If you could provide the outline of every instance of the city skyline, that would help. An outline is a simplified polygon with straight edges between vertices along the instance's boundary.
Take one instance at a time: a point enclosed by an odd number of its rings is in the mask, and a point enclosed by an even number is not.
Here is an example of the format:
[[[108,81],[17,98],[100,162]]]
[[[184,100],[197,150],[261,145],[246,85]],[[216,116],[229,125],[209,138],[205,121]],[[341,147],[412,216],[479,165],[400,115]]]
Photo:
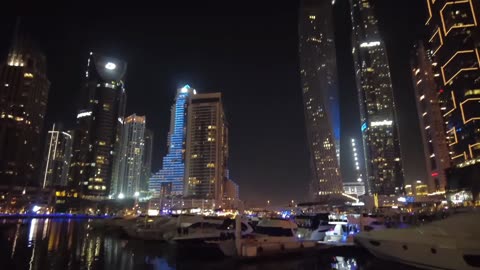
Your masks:
[[[277,180],[283,184],[274,191],[270,191],[272,199],[293,195],[292,198],[300,198],[302,193],[306,192],[306,185],[305,180],[307,177],[305,171],[305,162],[305,156],[304,130],[303,123],[300,122],[302,118],[302,110],[299,110],[299,100],[301,106],[301,97],[296,93],[292,100],[292,95],[287,93],[293,93],[295,89],[299,89],[299,84],[296,79],[284,86],[279,86],[285,81],[276,82],[268,79],[269,85],[258,80],[255,84],[250,84],[252,89],[262,89],[262,91],[257,91],[257,96],[253,103],[251,103],[252,95],[246,95],[249,91],[238,89],[245,89],[250,88],[242,83],[239,85],[233,85],[231,80],[236,77],[229,72],[224,74],[226,78],[220,79],[219,83],[214,80],[206,81],[205,73],[199,77],[194,72],[198,67],[202,61],[202,56],[194,54],[194,59],[189,59],[189,64],[185,65],[187,71],[178,77],[172,76],[168,84],[176,85],[174,89],[180,86],[184,83],[192,82],[198,89],[219,90],[225,94],[225,98],[227,114],[232,113],[228,118],[232,118],[233,123],[231,132],[232,140],[237,143],[231,143],[232,147],[231,159],[237,160],[229,162],[232,164],[231,172],[233,177],[242,187],[242,199],[245,195],[247,200],[256,198],[267,191],[269,186]],[[141,114],[152,115],[152,109],[144,109],[154,107],[153,114],[154,119],[148,123],[156,130],[155,134],[163,137],[156,140],[154,151],[154,171],[159,167],[158,156],[162,155],[165,135],[165,125],[168,125],[165,120],[170,118],[165,116],[169,106],[154,106],[148,105],[154,99],[138,101],[139,95],[130,98],[129,94],[129,104],[133,105],[127,110],[130,112],[138,112]],[[287,59],[293,63],[293,68],[286,69],[279,67],[275,68],[280,72],[285,72],[290,69],[286,74],[294,74],[290,71],[296,70],[295,65],[296,60],[295,49],[297,41],[296,32],[296,14],[292,14],[288,23],[283,22],[283,24],[292,34],[287,42],[293,46],[294,52],[288,52]],[[258,158],[266,161],[259,167],[260,164],[253,164],[250,172],[245,172],[245,170],[240,168],[250,165],[240,159],[246,160],[245,155],[249,154],[248,149],[252,150],[257,149],[261,152],[270,153],[267,155],[260,152]],[[158,96],[154,100],[159,104],[171,103],[172,99],[172,91],[163,86],[162,88],[155,91],[147,92]],[[261,132],[259,138],[249,137],[246,132],[248,126],[254,127]],[[239,110],[239,106],[231,102],[239,102],[244,105],[248,100],[251,107],[256,109],[251,111]],[[266,143],[265,138],[266,134],[277,134],[280,132],[286,135],[279,135]],[[226,65],[220,65],[219,59],[212,62],[217,71],[220,66],[231,68],[233,67]],[[127,90],[131,87],[130,82],[135,85],[134,75],[126,80]],[[268,104],[267,106],[270,110],[266,111],[262,114],[257,114],[261,111],[262,104]],[[302,184],[292,190],[284,190],[293,185],[289,184],[298,182]],[[266,45],[271,43],[264,41],[265,45],[261,43],[260,50],[268,51]],[[200,50],[210,51],[205,47],[208,43],[200,43]],[[252,183],[259,182],[260,179],[264,180],[260,186],[253,188]],[[271,69],[271,66],[265,62],[261,68],[265,70]],[[139,65],[144,71],[147,66],[152,67],[148,61],[143,65]],[[285,13],[286,7],[282,6],[277,10],[283,12],[282,17]],[[124,56],[120,53],[112,53],[113,56],[121,58]],[[77,92],[77,87],[71,86],[71,94]],[[144,90],[132,86],[135,92],[142,91],[146,93]],[[262,75],[272,78],[270,72],[270,70]],[[138,71],[132,71],[129,67],[129,75],[134,72],[138,78]],[[272,172],[267,168],[279,168],[277,172]],[[268,54],[267,52],[266,57],[273,57],[277,54]],[[290,167],[289,171],[283,170],[282,172],[282,167]],[[57,103],[55,106],[63,107],[66,105]],[[280,128],[286,124],[289,130]],[[281,149],[276,149],[279,143],[283,146]],[[246,49],[252,50],[248,42]],[[102,45],[104,51],[110,47]],[[227,55],[232,55],[232,52],[223,52]],[[284,90],[276,93],[279,89],[289,89],[288,91]],[[274,102],[269,104],[269,100],[273,98]],[[244,192],[244,186],[247,187],[248,192]],[[131,62],[131,57],[127,57],[128,62]],[[237,70],[242,71],[241,64]],[[155,115],[163,115],[161,119]],[[280,157],[269,160],[273,156]],[[256,20],[261,20],[257,17],[252,17]],[[237,25],[234,21],[229,24]],[[278,79],[278,72],[274,77]],[[238,51],[238,46],[233,48]],[[266,119],[271,119],[269,124]],[[352,159],[347,153],[347,158]],[[258,58],[262,61],[266,58]],[[283,107],[283,111],[277,109]],[[145,112],[145,110],[151,110],[151,112]],[[299,179],[298,181],[287,179]],[[254,57],[258,57],[257,52]],[[142,108],[137,110],[140,105]],[[275,47],[269,47],[270,50]],[[243,108],[248,108],[243,105]],[[349,131],[353,133],[356,131]],[[285,140],[287,136],[289,139]],[[290,24],[294,21],[293,25]],[[248,76],[254,78],[254,76]]]

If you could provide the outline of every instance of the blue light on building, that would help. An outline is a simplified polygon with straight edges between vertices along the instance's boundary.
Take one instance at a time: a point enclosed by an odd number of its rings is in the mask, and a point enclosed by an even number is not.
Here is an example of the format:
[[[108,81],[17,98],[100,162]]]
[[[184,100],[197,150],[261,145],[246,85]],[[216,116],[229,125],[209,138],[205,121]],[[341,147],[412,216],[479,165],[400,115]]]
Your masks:
[[[367,128],[368,127],[366,122],[364,122],[361,127],[361,131],[364,132]]]
[[[162,169],[152,176],[149,183],[149,190],[154,191],[154,195],[160,195],[160,193],[168,195],[183,195],[184,175],[185,169],[184,158],[186,133],[185,135],[186,123],[186,108],[189,96],[193,91],[188,84],[178,90],[178,91],[175,103],[171,110],[172,116],[168,140],[168,154],[164,157]]]

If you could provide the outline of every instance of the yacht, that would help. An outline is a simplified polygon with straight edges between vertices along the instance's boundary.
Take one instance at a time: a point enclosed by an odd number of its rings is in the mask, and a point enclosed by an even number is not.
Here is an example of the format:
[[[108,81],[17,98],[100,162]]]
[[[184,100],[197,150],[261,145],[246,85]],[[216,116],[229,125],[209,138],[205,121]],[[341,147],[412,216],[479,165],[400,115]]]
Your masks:
[[[235,236],[235,220],[229,219],[205,219],[200,222],[194,223],[187,227],[175,237],[173,237],[172,241],[178,244],[200,244],[206,241],[218,240],[233,239]],[[242,236],[250,234],[253,232],[253,227],[245,220],[241,220],[241,232]]]
[[[355,242],[365,248],[374,255],[380,258],[394,261],[405,264],[427,269],[458,270],[467,270],[480,269],[480,211],[476,212],[457,214],[448,218],[417,227],[402,229],[388,229],[375,231],[362,232],[355,236]]]
[[[296,234],[298,227],[293,221],[280,219],[265,219],[260,221],[255,228],[253,233],[244,236],[240,239],[233,239],[217,241],[207,241],[207,243],[216,245],[222,252],[226,256],[232,256],[239,255],[243,257],[254,257],[261,256],[265,254],[271,254],[297,251],[304,248],[315,247],[315,241],[304,241],[297,238]],[[240,250],[240,252],[237,252],[237,245]]]

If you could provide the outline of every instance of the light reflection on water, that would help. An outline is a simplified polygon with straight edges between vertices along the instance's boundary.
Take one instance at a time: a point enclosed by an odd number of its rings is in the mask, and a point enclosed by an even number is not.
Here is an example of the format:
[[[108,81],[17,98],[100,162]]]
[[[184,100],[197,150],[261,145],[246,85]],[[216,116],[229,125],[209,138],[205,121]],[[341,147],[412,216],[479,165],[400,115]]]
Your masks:
[[[173,246],[156,242],[149,242],[128,240],[115,236],[92,232],[87,229],[88,221],[79,219],[31,219],[29,220],[0,220],[0,269],[37,270],[47,269],[58,270],[62,269],[75,270],[119,270],[142,269],[154,270],[167,269],[224,269],[257,270],[264,269],[281,270],[285,269],[294,270],[306,269],[321,270],[335,269],[342,270],[408,269],[404,267],[393,267],[376,261],[365,253],[346,256],[321,255],[288,259],[273,260],[251,263],[240,263],[227,259],[208,260],[198,259],[188,259],[184,256],[177,255],[177,251]]]

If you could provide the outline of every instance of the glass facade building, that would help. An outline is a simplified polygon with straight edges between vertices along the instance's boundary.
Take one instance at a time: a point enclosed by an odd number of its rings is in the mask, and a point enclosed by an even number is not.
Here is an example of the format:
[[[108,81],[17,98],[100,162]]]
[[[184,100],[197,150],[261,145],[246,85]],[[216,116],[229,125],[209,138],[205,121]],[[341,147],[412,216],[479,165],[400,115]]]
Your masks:
[[[77,126],[75,133],[73,147],[73,154],[68,182],[72,188],[78,188],[85,198],[99,199],[108,197],[110,193],[113,165],[116,154],[118,141],[125,110],[126,94],[124,86],[124,82],[127,66],[126,62],[113,58],[94,53],[90,53],[88,60],[80,107],[77,116]]]
[[[445,138],[448,148],[451,166],[447,174],[449,190],[453,190],[455,186],[460,187],[478,187],[478,177],[480,173],[480,24],[480,3],[476,0],[446,1],[425,0],[427,10],[425,26],[427,34],[424,43],[426,50],[431,59],[431,69],[435,80],[434,97],[437,98],[445,129]],[[437,170],[432,173],[442,175]]]
[[[350,0],[352,23],[352,49],[359,102],[361,122],[361,127],[365,159],[367,193],[372,194],[390,195],[401,192],[403,188],[403,173],[400,155],[400,150],[398,132],[398,124],[395,113],[395,106],[389,65],[385,46],[378,29],[378,22],[375,16],[373,7],[370,0]]]
[[[41,175],[42,179],[41,187],[57,186],[66,186],[68,173],[70,165],[73,139],[71,131],[64,130],[60,124],[53,124],[52,129],[48,131],[44,156],[44,162],[42,174]]]
[[[315,199],[320,195],[325,195],[342,192],[342,181],[339,166],[340,125],[336,58],[333,23],[333,1],[325,0],[316,1],[308,0],[302,0],[299,17],[299,41],[300,73],[302,86],[306,129],[311,168],[310,198]]]
[[[176,196],[183,195],[184,185],[185,166],[186,126],[187,120],[186,120],[188,101],[194,90],[188,84],[182,88],[178,90],[174,105],[172,106],[171,113],[170,131],[168,137],[168,152],[163,160],[162,169],[153,175],[150,179],[149,190],[153,191],[155,196],[162,194]]]

